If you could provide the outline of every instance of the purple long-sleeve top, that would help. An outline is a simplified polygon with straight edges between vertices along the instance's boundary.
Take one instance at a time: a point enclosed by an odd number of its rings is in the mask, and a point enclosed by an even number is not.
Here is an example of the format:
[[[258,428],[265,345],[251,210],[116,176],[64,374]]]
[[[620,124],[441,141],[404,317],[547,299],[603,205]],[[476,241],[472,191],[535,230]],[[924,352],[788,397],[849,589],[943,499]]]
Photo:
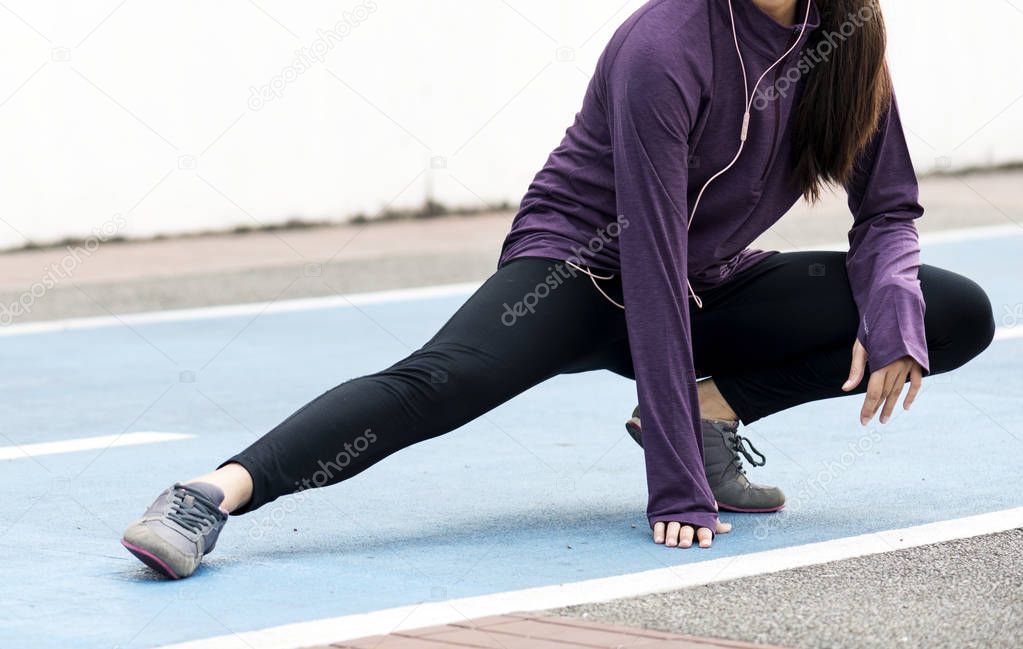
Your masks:
[[[760,86],[778,88],[772,99],[755,103],[745,150],[735,166],[709,186],[690,230],[686,223],[699,188],[736,155],[744,110],[744,91],[726,0],[652,0],[631,16],[615,34],[598,63],[576,120],[529,188],[504,245],[501,263],[527,255],[567,260],[621,275],[626,322],[643,422],[650,524],[673,520],[713,529],[718,512],[703,467],[696,382],[691,345],[687,277],[698,294],[774,253],[749,249],[750,244],[788,211],[802,194],[795,178],[791,141],[802,82],[774,84],[798,66],[803,43]],[[854,179],[846,187],[853,219],[847,263],[850,283],[860,316],[858,337],[868,351],[870,368],[878,369],[906,355],[928,368],[923,320],[924,304],[917,277],[919,246],[914,220],[923,212],[896,105],[892,104],[858,163]],[[800,29],[780,25],[748,0],[733,0],[736,25],[751,84],[794,43]],[[820,21],[813,6],[804,43]]]

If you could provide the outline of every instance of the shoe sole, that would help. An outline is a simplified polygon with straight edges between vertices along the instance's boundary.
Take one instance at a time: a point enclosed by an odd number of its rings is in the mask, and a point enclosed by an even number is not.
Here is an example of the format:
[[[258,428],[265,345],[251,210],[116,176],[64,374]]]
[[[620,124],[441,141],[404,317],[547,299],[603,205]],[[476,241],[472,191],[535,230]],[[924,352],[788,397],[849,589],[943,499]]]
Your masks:
[[[719,510],[735,513],[775,513],[785,508],[785,503],[774,507],[766,508],[746,508],[736,507],[719,502],[716,502]],[[641,427],[635,418],[628,420],[625,425],[627,432],[634,441],[642,448],[642,444]]]
[[[717,503],[719,510],[735,513],[770,513],[777,512],[785,508],[785,503],[775,507],[755,509],[751,508],[745,508],[735,507],[719,502]]]
[[[641,448],[643,447],[641,433],[641,428],[635,419],[630,419],[625,425],[627,432],[630,436]]]
[[[133,544],[121,538],[121,543],[126,549],[143,563],[149,567],[159,572],[172,579],[177,580],[182,578],[161,559],[149,551]]]

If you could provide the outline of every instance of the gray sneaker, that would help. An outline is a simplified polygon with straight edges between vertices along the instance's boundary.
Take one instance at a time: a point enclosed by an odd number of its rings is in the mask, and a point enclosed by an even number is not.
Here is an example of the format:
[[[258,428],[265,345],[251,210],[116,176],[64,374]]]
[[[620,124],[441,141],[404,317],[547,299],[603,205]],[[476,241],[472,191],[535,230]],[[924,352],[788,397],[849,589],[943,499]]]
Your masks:
[[[784,507],[786,497],[779,487],[752,484],[746,476],[742,461],[743,456],[753,467],[766,465],[766,457],[753,446],[749,439],[738,434],[738,422],[726,422],[714,420],[701,420],[705,471],[720,510],[749,513],[765,513],[778,511]],[[642,448],[642,430],[638,406],[625,426],[629,434]],[[755,460],[751,453],[759,457]]]
[[[214,549],[218,537],[228,518],[228,513],[219,508],[225,496],[219,487],[206,483],[195,483],[187,485],[177,484],[163,492],[141,517],[126,529],[121,544],[146,565],[174,579],[187,578],[196,570],[203,557]]]

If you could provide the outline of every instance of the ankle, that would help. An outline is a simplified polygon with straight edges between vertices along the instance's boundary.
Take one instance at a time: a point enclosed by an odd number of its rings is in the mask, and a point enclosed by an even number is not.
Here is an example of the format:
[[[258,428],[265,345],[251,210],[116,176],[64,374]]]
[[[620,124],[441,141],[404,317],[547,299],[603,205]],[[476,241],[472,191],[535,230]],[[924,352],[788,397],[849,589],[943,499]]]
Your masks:
[[[248,503],[252,495],[253,485],[251,477],[247,471],[240,465],[236,463],[231,463],[208,474],[197,477],[184,483],[188,484],[198,482],[202,482],[219,487],[225,496],[220,507],[229,513],[233,512]]]
[[[738,421],[738,416],[721,393],[712,378],[699,383],[698,388],[700,415],[702,419],[733,423]]]
[[[731,426],[739,424],[738,417],[733,417],[707,416],[701,415],[701,421],[711,423],[728,425]]]

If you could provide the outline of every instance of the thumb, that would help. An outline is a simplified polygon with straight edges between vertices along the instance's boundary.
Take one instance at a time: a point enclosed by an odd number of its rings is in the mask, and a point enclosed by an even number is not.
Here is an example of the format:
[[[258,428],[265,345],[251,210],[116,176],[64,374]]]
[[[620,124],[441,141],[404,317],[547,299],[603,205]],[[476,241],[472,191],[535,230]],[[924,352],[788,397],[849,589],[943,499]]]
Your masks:
[[[856,388],[861,382],[863,378],[866,362],[866,351],[862,344],[857,340],[853,347],[850,371],[847,381],[842,385],[842,390],[847,392]]]

